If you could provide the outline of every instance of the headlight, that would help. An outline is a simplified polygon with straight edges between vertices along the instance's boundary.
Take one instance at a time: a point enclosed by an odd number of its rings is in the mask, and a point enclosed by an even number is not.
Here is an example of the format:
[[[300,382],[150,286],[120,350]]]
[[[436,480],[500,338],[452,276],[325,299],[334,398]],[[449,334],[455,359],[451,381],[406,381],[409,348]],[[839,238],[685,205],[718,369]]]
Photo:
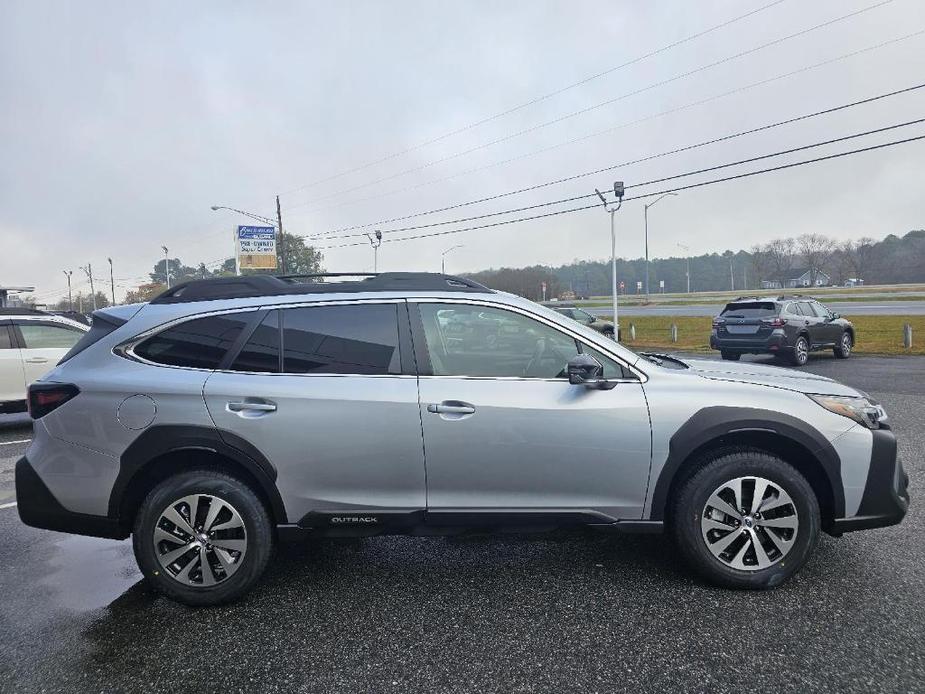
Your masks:
[[[870,429],[879,429],[881,421],[886,420],[886,413],[878,403],[866,397],[846,397],[810,394],[809,397],[826,409],[832,412],[846,417]]]

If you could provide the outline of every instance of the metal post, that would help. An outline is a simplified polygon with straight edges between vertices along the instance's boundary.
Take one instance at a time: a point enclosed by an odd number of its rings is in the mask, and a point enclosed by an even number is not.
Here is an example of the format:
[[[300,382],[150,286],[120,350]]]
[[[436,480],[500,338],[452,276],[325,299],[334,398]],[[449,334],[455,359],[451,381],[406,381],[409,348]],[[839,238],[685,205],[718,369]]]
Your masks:
[[[912,325],[909,323],[905,323],[903,326],[903,343],[905,349],[912,349],[913,338]]]
[[[168,290],[170,288],[169,265],[169,258],[168,254],[169,252],[167,246],[162,246],[165,256],[165,268],[166,286]]]
[[[90,283],[90,287],[92,300],[93,311],[97,311],[97,303],[93,277],[92,272],[92,267],[89,262],[86,268],[81,268],[85,273],[88,277]]]
[[[116,301],[114,284],[113,267],[113,262],[111,257],[108,257],[107,259],[110,266],[111,293],[112,295],[112,305],[116,305]]]
[[[644,207],[644,217],[645,239],[645,287],[646,303],[649,303],[649,295],[650,291],[649,286],[649,261],[648,238],[647,214],[649,206],[647,203]]]
[[[374,250],[374,273],[378,273],[378,249],[382,241],[382,233],[380,230],[376,230],[373,234],[365,234]]]
[[[71,284],[71,277],[74,272],[69,270],[65,270],[62,272],[66,275],[68,284],[68,301],[69,311],[72,313],[74,309],[73,304]]]
[[[279,238],[281,258],[281,270],[282,274],[286,274],[288,271],[288,262],[285,238],[282,222],[280,200],[278,194],[276,197],[277,219],[280,238]]]
[[[616,247],[615,224],[615,213],[618,208],[610,210],[612,257],[612,293],[614,332],[617,337],[617,342],[619,340],[618,294],[617,289],[616,260]]]
[[[734,284],[734,267],[733,262],[734,256],[730,255],[729,259],[730,261],[730,275],[731,287],[731,291],[735,291]]]

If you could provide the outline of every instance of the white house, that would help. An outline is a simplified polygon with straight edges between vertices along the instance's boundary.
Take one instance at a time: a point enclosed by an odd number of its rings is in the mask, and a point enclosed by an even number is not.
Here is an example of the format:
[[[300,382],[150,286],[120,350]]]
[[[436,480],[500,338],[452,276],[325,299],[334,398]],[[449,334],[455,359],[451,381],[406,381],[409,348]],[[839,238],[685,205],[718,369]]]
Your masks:
[[[798,288],[827,286],[832,283],[830,276],[824,272],[818,269],[815,270],[815,282],[812,281],[813,270],[810,268],[799,268],[791,271],[792,278],[785,281],[783,287],[779,280],[763,280],[761,284],[762,288],[767,289]]]

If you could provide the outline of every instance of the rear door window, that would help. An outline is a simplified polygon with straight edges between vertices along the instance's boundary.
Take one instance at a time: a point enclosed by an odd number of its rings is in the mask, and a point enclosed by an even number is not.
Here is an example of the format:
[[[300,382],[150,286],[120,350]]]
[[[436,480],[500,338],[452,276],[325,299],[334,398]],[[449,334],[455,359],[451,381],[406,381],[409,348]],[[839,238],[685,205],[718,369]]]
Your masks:
[[[49,348],[69,350],[77,343],[85,332],[77,328],[49,323],[30,322],[22,321],[18,325],[25,349],[40,349]]]
[[[398,326],[398,305],[394,303],[302,307],[281,310],[283,372],[294,374],[339,374],[372,375],[401,374]]]
[[[9,325],[0,323],[0,349],[13,349],[13,343]]]
[[[254,316],[254,311],[216,315],[185,321],[169,328],[145,340],[134,348],[134,353],[145,360],[164,365],[215,370],[228,351]]]
[[[230,368],[234,371],[269,373],[278,373],[281,369],[279,311],[273,309],[256,328],[238,354]]]
[[[811,302],[799,302],[799,306],[800,306],[804,315],[810,317],[819,317],[819,314],[815,311]]]
[[[721,315],[724,317],[749,318],[762,318],[776,316],[778,312],[777,305],[773,302],[734,302],[726,305]]]

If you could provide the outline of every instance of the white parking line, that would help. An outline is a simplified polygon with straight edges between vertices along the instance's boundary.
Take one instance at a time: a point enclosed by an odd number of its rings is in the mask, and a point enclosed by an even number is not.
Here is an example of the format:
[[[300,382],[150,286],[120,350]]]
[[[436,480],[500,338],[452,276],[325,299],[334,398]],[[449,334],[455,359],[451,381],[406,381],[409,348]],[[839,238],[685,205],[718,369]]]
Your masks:
[[[12,502],[10,503],[0,504],[0,509],[4,509],[16,507],[17,506],[17,502]]]
[[[5,442],[0,442],[0,446],[20,444],[27,443],[31,442],[32,439],[24,439],[22,440],[17,440]]]

